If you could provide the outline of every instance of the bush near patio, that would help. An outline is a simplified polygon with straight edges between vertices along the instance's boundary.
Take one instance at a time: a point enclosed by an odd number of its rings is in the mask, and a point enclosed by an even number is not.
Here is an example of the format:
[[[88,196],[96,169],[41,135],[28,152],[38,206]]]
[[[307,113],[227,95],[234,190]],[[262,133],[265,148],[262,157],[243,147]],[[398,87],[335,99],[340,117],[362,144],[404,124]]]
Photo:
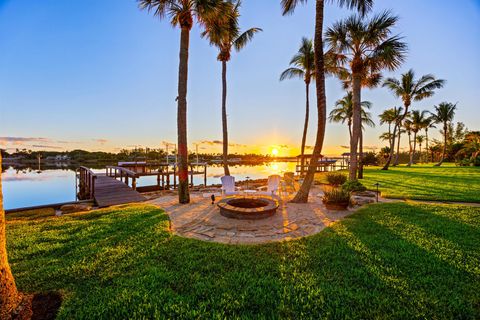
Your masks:
[[[170,234],[168,216],[156,207],[145,205],[126,206],[58,217],[9,217],[7,227],[10,261],[20,290],[28,292],[59,291],[64,299],[58,319],[185,318],[347,318],[407,319],[412,318],[455,318],[472,319],[480,317],[480,249],[480,208],[448,205],[414,205],[402,203],[392,203],[367,206],[351,216],[316,235],[299,240],[261,245],[224,245],[183,238]]]
[[[361,181],[368,189],[375,190],[376,188],[375,183],[380,183],[379,189],[382,196],[390,198],[443,201],[462,202],[480,202],[480,167],[462,167],[449,163],[445,163],[440,167],[435,167],[431,164],[415,165],[411,167],[402,166],[390,167],[388,171],[383,171],[376,167],[366,167],[364,177]]]

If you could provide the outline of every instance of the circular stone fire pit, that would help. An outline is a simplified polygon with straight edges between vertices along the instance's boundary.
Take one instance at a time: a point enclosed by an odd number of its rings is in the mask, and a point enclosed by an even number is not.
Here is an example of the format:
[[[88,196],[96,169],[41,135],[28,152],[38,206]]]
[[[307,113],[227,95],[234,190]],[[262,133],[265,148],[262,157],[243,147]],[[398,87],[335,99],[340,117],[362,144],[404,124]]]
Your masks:
[[[263,197],[229,197],[224,199],[223,199],[217,204],[220,209],[221,216],[222,215],[229,218],[240,219],[248,219],[253,220],[266,218],[274,215],[279,205],[277,200],[275,200]]]

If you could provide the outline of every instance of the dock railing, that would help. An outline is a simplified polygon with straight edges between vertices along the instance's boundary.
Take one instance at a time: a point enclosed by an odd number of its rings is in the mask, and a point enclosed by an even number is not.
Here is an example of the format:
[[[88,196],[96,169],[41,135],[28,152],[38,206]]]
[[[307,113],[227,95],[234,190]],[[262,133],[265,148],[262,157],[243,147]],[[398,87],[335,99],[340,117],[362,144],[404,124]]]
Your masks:
[[[136,180],[141,176],[134,171],[133,171],[124,167],[116,166],[106,166],[106,176],[111,177],[116,179],[120,177],[120,181],[122,181],[127,185],[129,185],[129,179],[131,179],[132,187],[133,190],[136,190],[137,186],[136,185]]]
[[[86,167],[82,166],[76,170],[76,191],[77,199],[82,200],[90,200],[94,198],[95,192],[95,182],[97,175],[90,169]]]

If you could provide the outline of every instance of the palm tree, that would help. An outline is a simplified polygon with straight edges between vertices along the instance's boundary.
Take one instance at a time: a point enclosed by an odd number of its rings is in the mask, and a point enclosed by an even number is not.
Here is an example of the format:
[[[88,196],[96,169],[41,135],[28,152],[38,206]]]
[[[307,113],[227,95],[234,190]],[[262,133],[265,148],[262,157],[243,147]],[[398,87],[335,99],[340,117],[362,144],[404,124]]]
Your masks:
[[[326,121],[326,112],[325,81],[325,72],[323,46],[323,32],[324,4],[325,0],[316,0],[315,30],[314,39],[314,48],[315,58],[314,56],[317,102],[318,122],[315,145],[307,173],[299,190],[292,201],[296,203],[307,203],[309,192],[313,181],[317,164],[322,150],[325,133]],[[340,6],[345,6],[352,9],[357,9],[362,15],[370,10],[373,4],[373,0],[336,0]],[[283,15],[292,14],[298,4],[307,2],[307,0],[281,0]]]
[[[425,118],[423,129],[424,127],[425,135],[425,141],[426,145],[425,146],[425,150],[429,150],[429,143],[428,130],[431,128],[435,128],[435,125],[434,120],[431,115],[430,115]],[[426,159],[428,163],[428,153],[427,151],[427,155]]]
[[[280,77],[280,81],[293,78],[300,78],[304,80],[306,88],[306,106],[305,119],[301,147],[301,174],[303,177],[304,171],[304,156],[309,118],[309,89],[311,80],[315,79],[315,74],[314,53],[312,40],[310,40],[304,37],[299,50],[295,56],[291,59],[290,63],[291,67],[282,72]]]
[[[2,156],[0,152],[0,276],[0,319],[10,319],[12,312],[16,310],[20,302],[21,298],[17,290],[14,277],[12,275],[7,256],[6,239],[6,226],[5,215],[3,207],[3,200],[1,174]]]
[[[239,0],[235,3],[232,3],[228,8],[228,14],[226,19],[219,19],[207,24],[206,29],[202,34],[202,37],[208,37],[210,44],[217,47],[220,51],[216,59],[222,63],[222,122],[223,144],[223,163],[225,175],[230,175],[228,164],[228,138],[227,115],[226,109],[227,89],[227,62],[230,61],[232,48],[238,52],[242,49],[252,40],[255,33],[262,31],[260,28],[251,28],[242,33],[240,29],[239,22],[241,1]]]
[[[349,131],[349,137],[352,138],[352,132],[351,128],[353,119],[353,106],[352,93],[348,92],[343,98],[336,101],[335,108],[330,111],[329,116],[329,121],[332,122],[343,123],[341,124],[347,123]],[[361,103],[362,109],[362,118],[368,122],[373,124],[370,114],[365,111],[367,109],[371,109],[372,103],[368,101],[364,101]]]
[[[445,102],[441,102],[438,106],[435,106],[435,113],[432,113],[433,120],[437,123],[443,123],[443,128],[444,142],[442,154],[440,161],[434,166],[440,166],[443,162],[445,158],[446,151],[448,140],[448,126],[453,120],[455,114],[456,108],[456,104],[449,103]]]
[[[395,160],[393,166],[395,166],[399,165],[400,157],[400,149],[401,135],[407,132],[401,127],[399,127],[397,131],[397,144],[396,149],[397,151],[395,155]],[[395,138],[392,133],[392,139],[396,139]],[[394,140],[391,141],[394,142]]]
[[[391,128],[392,123],[394,123],[398,117],[401,112],[400,110],[403,108],[392,107],[394,108],[387,109],[382,112],[379,116],[380,120],[380,124],[384,124],[387,123],[388,125],[388,131],[389,143],[390,147],[392,147],[393,135]]]
[[[408,166],[410,166],[413,164],[416,150],[417,136],[418,132],[424,128],[427,111],[425,111],[413,110],[410,115],[411,123],[411,129],[413,133],[413,150],[411,154],[410,155]]]
[[[411,160],[412,156],[412,153],[413,149],[411,135],[412,135],[413,125],[412,120],[408,118],[404,120],[403,125],[404,129],[408,136],[409,148],[409,157]],[[410,163],[410,161],[408,165],[409,167]]]
[[[386,119],[383,118],[387,116],[387,120],[392,122],[390,123],[389,124],[389,132],[391,132],[391,138],[391,140],[389,140],[390,150],[394,150],[395,146],[394,141],[395,143],[395,138],[394,134],[391,130],[391,123],[396,123],[396,122],[402,114],[403,108],[401,107],[394,107],[383,112],[387,114],[385,115],[382,113],[380,116],[381,121]],[[397,137],[398,135],[397,144],[397,150],[395,164],[393,165],[397,165],[399,160],[400,140],[400,135],[403,131],[400,127],[398,130]]]
[[[327,56],[336,57],[332,59],[341,74],[346,72],[351,75],[351,84],[353,95],[353,111],[352,138],[350,142],[350,160],[349,179],[353,180],[357,178],[358,161],[357,156],[357,149],[361,133],[361,91],[363,79],[372,78],[379,79],[381,70],[386,69],[392,71],[398,68],[404,60],[406,52],[406,45],[399,36],[391,36],[392,29],[398,21],[398,17],[392,16],[390,12],[386,11],[374,16],[368,21],[358,15],[354,15],[342,21],[336,23],[326,31],[326,41],[329,46]]]
[[[383,133],[379,136],[380,141],[381,140],[384,141],[388,141],[389,145],[391,143],[392,137],[392,133],[390,132],[385,132]]]
[[[422,161],[422,145],[425,140],[425,136],[423,135],[417,135],[416,140],[417,144],[418,142],[419,148],[419,159],[421,163]]]
[[[336,122],[347,123],[349,131],[349,136],[352,140],[352,129],[351,129],[353,118],[353,95],[350,91],[348,94],[341,99],[336,102],[336,107],[330,112],[329,117],[329,121]],[[371,109],[372,103],[368,101],[362,101],[361,103],[362,111],[362,132],[360,136],[359,143],[359,149],[362,159],[363,157],[363,136],[364,124],[373,127],[375,126],[370,113],[365,110]],[[363,178],[361,173],[364,167],[360,166],[359,169],[359,179]]]
[[[178,172],[179,180],[178,187],[179,203],[189,203],[190,199],[188,187],[188,165],[187,132],[187,90],[188,68],[189,46],[190,32],[196,18],[198,22],[203,25],[216,20],[227,16],[227,14],[222,14],[222,10],[226,9],[228,3],[220,0],[138,0],[140,9],[146,9],[154,12],[154,15],[162,19],[168,16],[171,18],[170,22],[174,27],[177,26],[181,29],[180,43],[178,83],[177,110],[178,162]]]
[[[402,122],[409,113],[409,108],[413,100],[414,101],[420,101],[426,98],[433,96],[435,90],[443,87],[445,83],[445,80],[437,79],[431,74],[424,75],[420,79],[416,80],[414,71],[411,68],[408,72],[402,75],[400,80],[393,78],[389,78],[384,81],[383,86],[388,88],[395,96],[402,99],[404,106],[404,113],[397,120],[394,127],[394,136],[396,136],[398,130],[402,124]],[[393,147],[391,153],[382,170],[388,170],[393,156]]]

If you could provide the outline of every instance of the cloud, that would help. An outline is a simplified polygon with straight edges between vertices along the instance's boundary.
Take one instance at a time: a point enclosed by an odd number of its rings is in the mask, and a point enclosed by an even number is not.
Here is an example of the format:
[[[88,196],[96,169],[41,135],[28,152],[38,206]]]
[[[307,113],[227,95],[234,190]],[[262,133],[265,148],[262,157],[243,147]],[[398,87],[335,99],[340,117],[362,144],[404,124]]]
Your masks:
[[[203,140],[198,142],[199,145],[206,145],[213,146],[222,145],[223,143],[222,141],[218,140]],[[247,145],[243,144],[233,143],[229,143],[229,146],[232,147],[247,147]]]
[[[40,137],[13,137],[7,136],[5,137],[0,137],[0,144],[5,144],[22,145],[30,143],[39,142],[53,142],[49,139]]]
[[[314,148],[314,146],[308,145],[306,145],[305,148],[307,150],[313,150]]]
[[[341,144],[340,148],[345,149],[350,149],[350,146],[342,145]]]
[[[49,149],[63,149],[62,147],[49,145],[31,145],[32,148]]]
[[[61,147],[50,144],[64,144],[79,143],[77,142],[72,142],[61,140],[54,140],[49,138],[39,137],[19,137],[5,136],[0,138],[0,145],[7,145],[20,146],[38,148],[46,148],[61,149]]]
[[[91,139],[94,141],[102,145],[106,144],[109,140],[100,138],[98,139]]]

